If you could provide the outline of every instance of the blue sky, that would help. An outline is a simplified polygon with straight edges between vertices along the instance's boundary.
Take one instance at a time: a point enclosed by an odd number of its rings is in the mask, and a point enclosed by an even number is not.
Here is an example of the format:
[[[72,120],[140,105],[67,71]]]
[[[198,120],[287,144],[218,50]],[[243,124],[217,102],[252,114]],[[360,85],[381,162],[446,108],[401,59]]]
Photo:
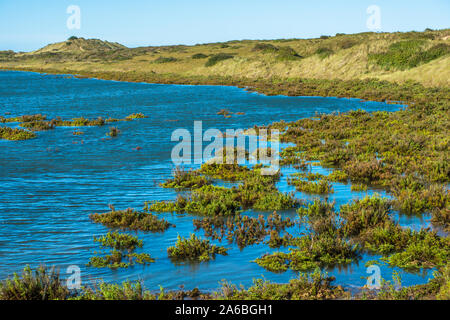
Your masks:
[[[353,33],[369,31],[365,23],[369,16],[365,10],[371,5],[378,5],[381,10],[381,31],[422,31],[426,28],[441,29],[450,27],[450,0],[379,0],[343,0],[339,1],[317,0],[313,1],[287,0],[147,0],[108,1],[104,0],[0,0],[0,50],[31,51],[50,43],[62,41],[73,35],[119,42],[131,47],[151,45],[190,44],[246,39],[307,38],[338,33]],[[66,22],[70,15],[66,12],[68,5],[78,5],[81,11],[81,28],[77,30],[68,30]]]

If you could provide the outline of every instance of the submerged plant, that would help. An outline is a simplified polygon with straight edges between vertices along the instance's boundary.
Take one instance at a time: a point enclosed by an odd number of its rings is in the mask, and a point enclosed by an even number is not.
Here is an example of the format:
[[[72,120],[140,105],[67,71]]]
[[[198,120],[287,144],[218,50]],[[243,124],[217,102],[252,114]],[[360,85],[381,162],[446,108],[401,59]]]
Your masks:
[[[126,268],[135,264],[149,264],[155,261],[148,253],[141,253],[139,254],[134,252],[136,248],[142,248],[143,242],[136,237],[128,234],[113,232],[109,232],[106,236],[98,237],[94,237],[94,241],[99,243],[103,247],[107,247],[111,248],[110,254],[103,256],[95,256],[90,258],[88,265],[90,266],[99,268],[106,267],[113,269],[120,268]],[[128,259],[128,262],[123,262],[122,259]]]
[[[110,131],[106,134],[111,137],[116,137],[120,132],[120,130],[116,127],[110,127],[109,130]]]

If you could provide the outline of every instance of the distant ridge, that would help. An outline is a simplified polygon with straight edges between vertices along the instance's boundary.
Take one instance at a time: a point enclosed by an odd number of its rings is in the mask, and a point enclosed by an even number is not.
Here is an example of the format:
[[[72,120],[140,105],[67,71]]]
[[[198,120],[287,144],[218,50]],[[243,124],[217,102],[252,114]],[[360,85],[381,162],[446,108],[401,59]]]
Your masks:
[[[121,44],[114,42],[110,42],[98,39],[89,39],[72,37],[65,41],[51,44],[35,51],[29,53],[29,54],[52,53],[68,53],[79,54],[89,52],[98,52],[113,51],[119,49],[127,49],[127,47]]]
[[[143,80],[151,76],[153,81],[158,81],[158,75],[176,80],[185,78],[208,79],[215,77],[246,80],[251,79],[329,79],[350,80],[377,79],[400,83],[408,81],[418,82],[426,86],[450,86],[450,29],[436,30],[428,29],[422,32],[405,32],[383,33],[366,32],[357,34],[345,34],[339,33],[334,36],[323,36],[313,39],[241,40],[235,40],[226,42],[191,45],[153,46],[130,48],[118,43],[99,40],[72,37],[65,41],[48,45],[36,51],[25,53],[16,53],[12,51],[0,51],[0,69],[54,71],[79,73],[88,71],[99,74],[112,72],[125,74],[120,79],[131,77]]]

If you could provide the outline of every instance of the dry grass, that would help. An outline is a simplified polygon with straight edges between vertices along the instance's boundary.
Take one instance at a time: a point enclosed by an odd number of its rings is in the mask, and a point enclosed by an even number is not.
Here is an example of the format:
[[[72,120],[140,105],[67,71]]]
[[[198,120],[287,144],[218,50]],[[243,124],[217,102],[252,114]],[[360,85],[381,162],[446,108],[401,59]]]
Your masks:
[[[386,70],[368,61],[368,54],[384,52],[393,43],[408,39],[425,39],[424,49],[440,43],[450,43],[450,39],[445,40],[450,34],[450,29],[419,33],[367,33],[337,36],[326,39],[300,39],[263,41],[249,40],[224,43],[217,43],[189,46],[154,47],[127,49],[118,44],[93,40],[83,40],[79,39],[50,45],[34,52],[26,54],[29,59],[0,60],[0,68],[27,69],[33,68],[62,70],[96,71],[100,72],[109,71],[144,72],[162,74],[175,74],[185,76],[229,76],[235,78],[285,78],[352,79],[377,78],[397,82],[403,82],[407,80],[415,80],[427,86],[448,86],[450,77],[450,59],[448,55],[419,66],[404,71]],[[303,58],[281,62],[276,52],[265,52],[252,50],[257,43],[267,43],[279,48],[289,47],[296,51]],[[222,61],[211,67],[206,67],[205,62],[209,59],[192,59],[193,54],[213,55],[218,54],[234,54],[234,58]],[[50,52],[72,53],[82,55],[81,60],[71,57],[56,59],[41,54]],[[111,59],[109,55],[114,50],[128,56],[124,59]],[[333,53],[327,57],[321,57],[315,52],[320,48],[324,48]],[[159,57],[175,58],[176,61],[164,63],[154,63]],[[97,47],[101,55],[94,58],[86,56],[86,51],[95,52]],[[101,57],[105,52],[105,59]]]

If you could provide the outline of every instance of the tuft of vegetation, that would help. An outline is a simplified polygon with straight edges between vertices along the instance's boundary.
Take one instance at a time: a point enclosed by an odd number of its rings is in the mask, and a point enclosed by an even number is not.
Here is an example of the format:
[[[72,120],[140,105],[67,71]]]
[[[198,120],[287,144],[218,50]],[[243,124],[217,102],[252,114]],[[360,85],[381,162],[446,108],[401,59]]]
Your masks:
[[[253,47],[252,51],[267,53],[274,53],[279,51],[279,48],[269,43],[258,43]]]
[[[194,189],[199,188],[203,186],[211,184],[211,181],[204,177],[200,175],[198,171],[191,171],[185,170],[177,166],[173,172],[174,178],[166,181],[159,185],[165,188],[186,189]]]
[[[135,113],[128,115],[125,119],[125,120],[130,120],[146,118],[148,117],[146,116],[142,113]]]
[[[111,248],[110,254],[103,256],[97,256],[91,257],[88,266],[99,268],[107,267],[112,269],[121,268],[126,268],[135,264],[142,264],[144,265],[149,264],[155,261],[148,253],[141,253],[139,254],[134,252],[136,248],[142,248],[143,242],[136,237],[128,234],[123,234],[116,232],[109,232],[106,236],[94,237],[94,241],[99,243],[103,247],[107,247]],[[125,258],[128,262],[121,261]]]
[[[325,47],[319,47],[314,53],[320,57],[320,59],[324,59],[334,54],[334,52],[331,48]]]
[[[440,57],[450,54],[450,45],[443,43],[437,44],[428,49],[424,50],[423,48],[426,43],[425,40],[406,40],[391,44],[386,52],[382,53],[372,54],[369,55],[369,61],[374,63],[387,70],[404,70],[416,67],[421,64],[427,63]]]
[[[161,57],[163,56],[158,57],[158,58],[154,60],[154,63],[159,64],[169,63],[178,61],[179,60],[174,57]]]
[[[120,134],[120,130],[116,127],[110,127],[109,130],[110,131],[106,134],[111,137],[115,137],[118,136],[119,132]]]
[[[309,275],[301,272],[296,279],[292,279],[286,284],[279,284],[261,279],[255,279],[253,285],[246,290],[243,286],[239,289],[234,285],[224,281],[219,291],[215,292],[213,297],[221,299],[234,300],[313,300],[336,299],[341,299],[350,297],[341,286],[334,286],[330,284],[336,279],[327,275],[319,270],[315,270],[315,272]]]
[[[113,210],[113,211],[101,214],[95,213],[90,215],[90,219],[97,223],[100,223],[108,227],[114,228],[118,228],[128,230],[137,230],[155,232],[163,232],[171,226],[172,224],[163,219],[160,219],[151,213],[145,212],[139,212],[129,208],[125,210]]]
[[[192,59],[204,59],[208,57],[209,56],[202,53],[198,53],[193,55],[192,54]]]
[[[71,297],[71,293],[63,283],[65,282],[60,278],[59,273],[52,268],[49,270],[44,267],[39,267],[33,272],[29,266],[26,266],[21,275],[15,273],[12,279],[8,279],[0,283],[0,300],[64,300]]]
[[[0,127],[0,139],[11,140],[11,141],[26,140],[31,139],[37,137],[34,133],[27,130],[20,129],[7,127]]]
[[[335,235],[322,234],[318,235],[303,236],[302,238],[293,239],[290,244],[296,245],[296,248],[290,248],[290,252],[286,253],[279,252],[272,254],[267,254],[255,260],[257,264],[270,271],[278,272],[287,270],[289,268],[295,271],[308,271],[313,270],[318,267],[333,267],[339,265],[347,265],[360,258],[358,251],[359,247],[351,244]]]
[[[179,236],[177,241],[174,247],[170,247],[167,249],[168,255],[173,261],[199,261],[197,262],[208,261],[214,259],[216,254],[227,255],[228,249],[224,247],[212,245],[208,240],[203,240],[199,238],[194,234],[191,234],[190,238],[183,238]]]
[[[209,67],[213,66],[222,61],[234,58],[234,55],[224,53],[221,53],[210,56],[209,58],[205,64],[205,67]]]
[[[309,181],[301,180],[298,175],[297,177],[292,178],[288,178],[288,184],[293,185],[295,186],[297,190],[302,192],[316,194],[324,194],[333,193],[334,191],[331,184],[326,180],[322,177],[322,180],[314,181]],[[310,178],[319,179],[321,178],[317,177],[319,176],[315,177],[310,176]]]
[[[208,217],[201,219],[194,219],[193,223],[196,231],[203,228],[206,237],[216,240],[222,241],[223,239],[227,240],[229,244],[236,243],[241,249],[247,246],[260,243],[269,235],[274,238],[277,235],[279,236],[279,232],[283,231],[287,228],[294,226],[295,223],[288,218],[284,219],[275,212],[266,218],[262,215],[260,215],[256,218],[242,215],[237,215],[233,217],[224,218],[222,217]],[[271,239],[274,247],[275,245],[275,239]],[[279,246],[281,246],[280,240],[278,240]],[[271,233],[275,231],[276,235]]]
[[[294,49],[288,46],[278,47],[277,55],[276,59],[280,61],[293,61],[298,60],[302,58]]]

